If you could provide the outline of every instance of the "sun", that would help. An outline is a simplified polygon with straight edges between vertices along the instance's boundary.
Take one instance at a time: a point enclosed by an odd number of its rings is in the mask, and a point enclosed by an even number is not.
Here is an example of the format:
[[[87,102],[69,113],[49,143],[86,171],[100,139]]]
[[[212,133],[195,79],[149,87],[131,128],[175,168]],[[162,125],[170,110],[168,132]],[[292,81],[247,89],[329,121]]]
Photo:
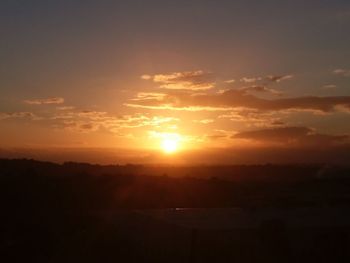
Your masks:
[[[167,138],[162,140],[161,146],[164,152],[170,154],[176,152],[178,149],[178,141],[175,139],[174,139]]]
[[[151,138],[157,139],[156,140],[156,142],[157,148],[164,152],[166,154],[173,154],[179,151],[183,146],[184,139],[183,136],[177,133],[157,132],[154,132],[150,133]]]
[[[161,136],[161,147],[164,152],[168,154],[171,154],[177,152],[179,148],[179,143],[181,139],[181,137],[179,134],[175,133],[163,133]]]

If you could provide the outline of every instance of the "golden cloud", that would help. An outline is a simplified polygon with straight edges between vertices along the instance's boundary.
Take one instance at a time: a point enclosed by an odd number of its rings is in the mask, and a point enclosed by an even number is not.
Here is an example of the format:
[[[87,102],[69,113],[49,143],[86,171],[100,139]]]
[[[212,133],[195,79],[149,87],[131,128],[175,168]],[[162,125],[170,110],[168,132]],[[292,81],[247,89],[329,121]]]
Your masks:
[[[156,83],[160,85],[159,88],[178,90],[207,90],[212,88],[215,86],[215,82],[213,80],[213,74],[209,72],[205,72],[201,70],[196,71],[176,72],[169,74],[157,74],[153,76],[149,75],[142,75],[141,78],[145,80],[152,80]]]

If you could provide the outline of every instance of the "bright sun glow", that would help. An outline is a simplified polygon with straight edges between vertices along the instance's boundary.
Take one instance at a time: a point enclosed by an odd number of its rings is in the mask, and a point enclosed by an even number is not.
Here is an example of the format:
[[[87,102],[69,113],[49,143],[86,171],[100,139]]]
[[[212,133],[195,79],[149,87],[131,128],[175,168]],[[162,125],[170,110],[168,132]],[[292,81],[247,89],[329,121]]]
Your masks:
[[[174,153],[178,148],[178,144],[177,140],[173,139],[164,139],[162,142],[162,148],[164,152],[169,153]]]
[[[180,135],[176,133],[160,133],[155,135],[160,139],[160,147],[165,153],[170,154],[177,152],[179,149],[179,145],[181,140],[182,141],[181,135]]]

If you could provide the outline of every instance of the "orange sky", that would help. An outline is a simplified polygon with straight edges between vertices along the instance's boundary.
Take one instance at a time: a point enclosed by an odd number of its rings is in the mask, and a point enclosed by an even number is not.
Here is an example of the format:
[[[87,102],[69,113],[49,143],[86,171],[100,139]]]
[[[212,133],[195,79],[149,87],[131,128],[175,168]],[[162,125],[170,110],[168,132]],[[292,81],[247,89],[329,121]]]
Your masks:
[[[344,161],[340,156],[349,149],[350,120],[349,9],[349,2],[338,0],[330,3],[295,1],[284,4],[280,1],[255,1],[249,4],[243,1],[220,1],[184,2],[177,5],[155,0],[144,6],[136,0],[121,4],[102,1],[98,3],[74,2],[24,4],[20,6],[10,2],[1,4],[1,27],[3,34],[0,52],[0,156],[47,158],[51,160],[80,160],[101,162],[190,163],[238,163],[303,161],[306,154],[309,162]],[[315,153],[324,151],[322,157]]]
[[[296,76],[292,75],[274,75],[235,79],[220,79],[212,72],[198,70],[192,71],[137,76],[140,83],[137,92],[119,91],[126,97],[116,105],[116,109],[123,109],[124,115],[102,110],[101,106],[80,107],[70,103],[64,97],[32,98],[17,102],[26,110],[1,114],[1,127],[2,145],[4,149],[14,149],[25,157],[29,153],[41,152],[37,158],[44,158],[42,152],[62,152],[63,156],[69,152],[90,152],[91,156],[83,160],[94,161],[93,154],[106,148],[106,160],[113,161],[114,156],[117,161],[125,162],[168,163],[185,164],[187,158],[192,162],[211,162],[210,153],[221,156],[228,162],[236,162],[239,158],[235,160],[225,157],[225,151],[236,155],[240,152],[259,152],[274,149],[284,150],[329,149],[347,146],[349,141],[346,131],[348,124],[344,124],[338,127],[327,127],[327,123],[338,118],[347,118],[350,111],[349,104],[350,99],[346,96],[287,96],[283,88],[284,82],[292,82]],[[308,120],[321,126],[325,124],[326,129],[319,130],[308,124]],[[254,162],[253,158],[242,158],[246,162]],[[100,155],[94,159],[99,162],[104,162]],[[70,158],[79,159],[79,154],[74,154]],[[254,157],[258,163],[265,160]],[[220,163],[220,158],[215,157],[215,162]],[[205,160],[201,159],[200,155],[206,155]]]

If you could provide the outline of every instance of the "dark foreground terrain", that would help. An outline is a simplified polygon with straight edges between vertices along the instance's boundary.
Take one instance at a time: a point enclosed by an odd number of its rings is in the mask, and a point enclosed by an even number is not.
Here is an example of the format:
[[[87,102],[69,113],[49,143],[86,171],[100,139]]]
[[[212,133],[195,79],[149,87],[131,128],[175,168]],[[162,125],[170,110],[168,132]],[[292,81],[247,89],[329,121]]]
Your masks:
[[[61,165],[30,160],[0,160],[0,202],[1,206],[0,245],[0,262],[7,262],[349,262],[350,255],[350,169],[346,167],[334,167],[318,165],[299,165],[279,166],[275,165],[200,167],[148,167],[131,165],[121,166],[105,166],[71,163]]]

